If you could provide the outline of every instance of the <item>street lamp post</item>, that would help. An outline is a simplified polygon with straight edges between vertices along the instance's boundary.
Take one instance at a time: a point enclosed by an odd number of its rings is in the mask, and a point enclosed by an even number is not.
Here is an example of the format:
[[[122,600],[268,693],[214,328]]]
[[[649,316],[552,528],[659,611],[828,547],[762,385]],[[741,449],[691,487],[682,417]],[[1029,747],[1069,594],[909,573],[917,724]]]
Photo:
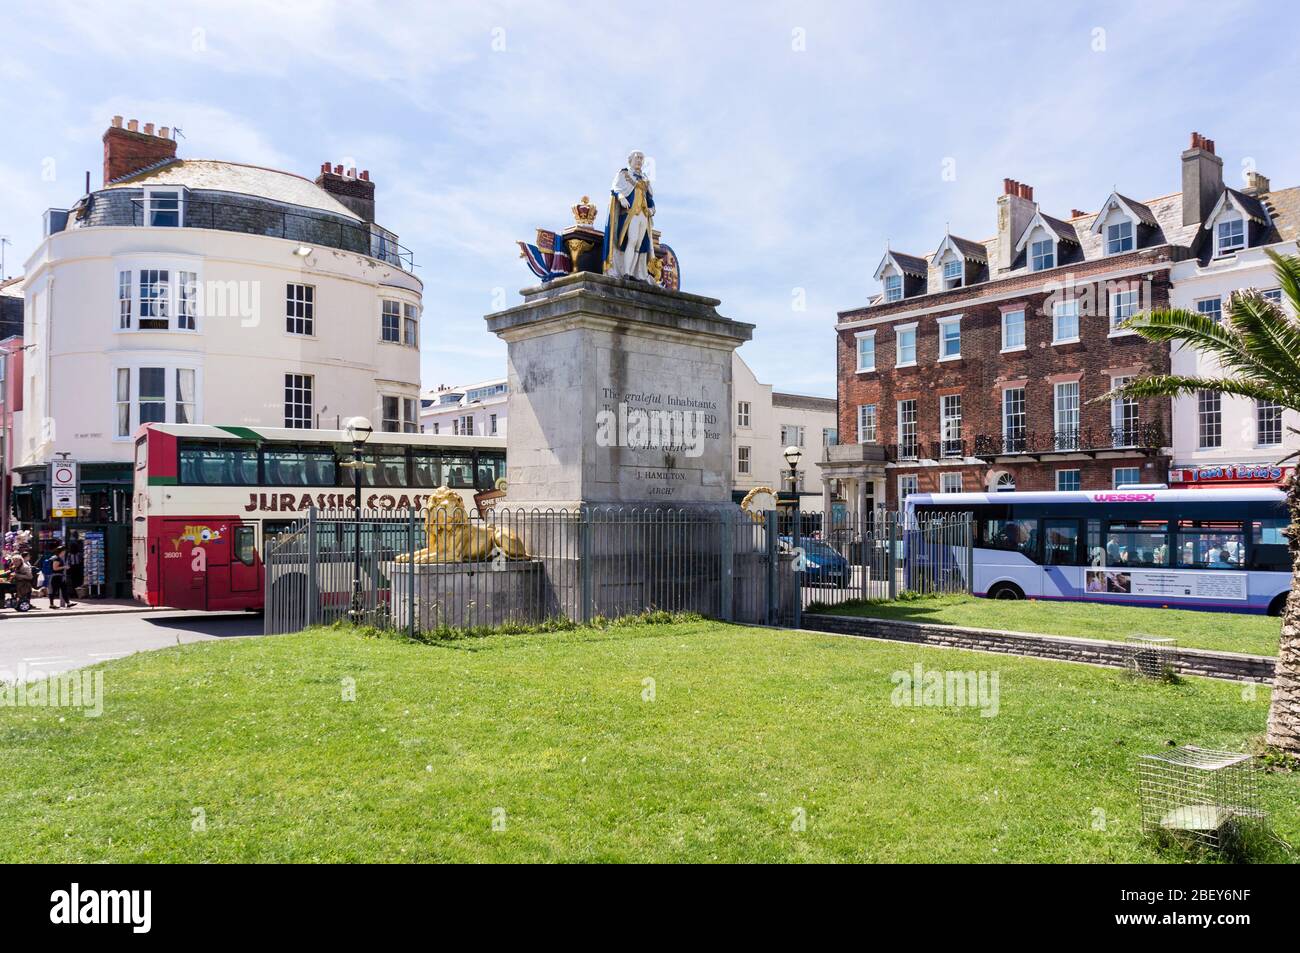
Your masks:
[[[342,465],[353,470],[354,488],[353,508],[354,512],[354,558],[352,596],[349,614],[353,624],[360,624],[364,614],[364,602],[362,597],[360,523],[361,518],[362,478],[363,471],[372,465],[364,461],[363,452],[365,443],[374,432],[371,423],[366,417],[353,417],[346,423],[346,431],[352,444],[353,459]]]

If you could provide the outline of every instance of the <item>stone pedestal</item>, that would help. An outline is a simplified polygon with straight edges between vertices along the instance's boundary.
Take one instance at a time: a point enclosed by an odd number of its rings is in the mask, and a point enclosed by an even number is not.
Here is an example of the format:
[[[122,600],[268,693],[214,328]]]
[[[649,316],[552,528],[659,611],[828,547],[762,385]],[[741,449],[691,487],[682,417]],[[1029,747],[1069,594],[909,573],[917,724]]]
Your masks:
[[[488,328],[508,343],[509,421],[507,476],[509,487],[504,506],[529,508],[594,506],[709,507],[730,504],[732,384],[732,351],[752,336],[753,326],[718,315],[718,300],[591,273],[579,273],[525,290],[522,305],[486,316]],[[659,414],[660,423],[671,425],[670,415],[692,414],[699,438],[689,444],[634,445],[636,435],[625,429],[641,410]]]

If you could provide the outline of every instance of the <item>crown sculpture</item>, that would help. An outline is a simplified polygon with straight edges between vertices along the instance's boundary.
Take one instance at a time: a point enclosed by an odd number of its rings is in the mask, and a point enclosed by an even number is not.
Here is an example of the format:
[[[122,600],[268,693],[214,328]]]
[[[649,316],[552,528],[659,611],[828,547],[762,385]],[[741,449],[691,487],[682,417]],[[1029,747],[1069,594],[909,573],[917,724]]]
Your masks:
[[[654,228],[655,202],[651,180],[643,172],[644,154],[635,150],[628,156],[628,164],[617,173],[611,186],[607,218],[603,230],[595,227],[599,208],[586,194],[572,206],[573,224],[558,232],[538,227],[535,243],[518,242],[522,257],[531,271],[544,283],[568,274],[591,272],[643,281],[673,291],[680,290],[680,273],[677,256],[672,248],[659,240],[659,231]]]

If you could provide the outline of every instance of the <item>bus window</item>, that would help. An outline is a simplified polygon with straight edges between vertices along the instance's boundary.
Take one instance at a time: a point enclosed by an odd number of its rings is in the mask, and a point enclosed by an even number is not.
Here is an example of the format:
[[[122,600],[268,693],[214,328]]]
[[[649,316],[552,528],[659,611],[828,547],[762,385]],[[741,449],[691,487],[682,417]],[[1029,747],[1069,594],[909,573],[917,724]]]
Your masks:
[[[1105,549],[1107,566],[1120,567],[1160,567],[1168,565],[1168,535],[1166,521],[1120,520],[1107,523]]]
[[[1044,548],[1044,565],[1076,566],[1081,564],[1079,549],[1079,523],[1075,520],[1061,520],[1045,519],[1043,528]]]
[[[190,485],[257,485],[257,449],[251,445],[182,445],[179,451],[180,483]]]
[[[406,458],[403,452],[384,452],[376,451],[367,455],[368,461],[375,465],[366,469],[365,474],[366,485],[374,487],[403,487],[407,486],[406,475]]]
[[[252,525],[236,526],[234,552],[235,558],[244,564],[250,566],[255,565],[255,529]]]
[[[505,475],[505,458],[503,454],[480,451],[477,458],[478,464],[478,476],[477,485],[479,490],[494,489],[497,480]]]
[[[1102,541],[1101,521],[1097,519],[1087,519],[1087,552],[1088,566],[1105,566],[1106,551]]]
[[[1287,539],[1282,533],[1289,525],[1287,519],[1264,519],[1251,522],[1251,544],[1249,568],[1255,570],[1285,572],[1291,572],[1292,568]]]
[[[1037,521],[1032,519],[1014,519],[1008,520],[990,519],[985,521],[983,537],[985,547],[992,549],[1019,552],[1032,560],[1036,559],[1037,541]]]
[[[266,485],[273,486],[300,487],[305,486],[333,486],[337,484],[337,469],[333,451],[316,449],[285,449],[268,447],[263,450],[263,463]]]
[[[1216,569],[1242,569],[1245,562],[1245,549],[1242,523],[1237,521],[1191,520],[1180,520],[1177,525],[1175,564],[1181,568]]]
[[[423,488],[434,488],[440,485],[440,457],[435,453],[417,453],[413,455],[412,464],[413,486]]]
[[[454,489],[474,489],[474,470],[472,457],[447,455],[442,458],[442,484]]]
[[[136,443],[136,459],[135,470],[146,470],[148,457],[147,447],[148,435],[146,434],[138,439]]]

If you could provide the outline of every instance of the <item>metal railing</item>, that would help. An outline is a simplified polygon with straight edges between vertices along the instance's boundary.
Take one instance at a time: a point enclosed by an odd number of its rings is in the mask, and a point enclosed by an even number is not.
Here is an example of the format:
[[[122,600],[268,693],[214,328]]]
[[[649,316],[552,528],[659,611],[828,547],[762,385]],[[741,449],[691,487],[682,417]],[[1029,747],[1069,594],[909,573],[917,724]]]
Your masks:
[[[1033,454],[1120,449],[1149,450],[1158,449],[1164,445],[1164,432],[1160,424],[1148,423],[1117,427],[1085,428],[1048,431],[1013,431],[1001,434],[980,434],[974,438],[973,455],[979,457],[1020,454]]]
[[[414,268],[413,253],[386,233],[370,226],[345,222],[326,213],[297,212],[255,204],[224,203],[186,197],[183,203],[183,227],[205,228],[282,238],[313,245],[317,244],[363,254],[410,272]],[[146,214],[176,217],[179,213],[174,209],[156,209],[150,214],[143,198],[133,198],[133,225],[143,225]]]
[[[782,541],[775,510],[757,524],[736,506],[700,510],[600,508],[543,511],[505,510],[459,517],[447,512],[387,511],[318,511],[313,509],[265,547],[265,632],[286,632],[346,618],[415,633],[490,628],[562,618],[580,623],[656,610],[696,613],[718,619],[756,624],[797,624],[800,581],[794,570],[795,554]]]
[[[970,514],[961,513],[909,522],[903,514],[879,509],[863,514],[847,514],[836,520],[829,532],[806,544],[805,554],[808,562],[802,573],[803,606],[819,603],[830,606],[853,600],[892,600],[905,591],[932,594],[969,592],[973,569],[973,522]]]

